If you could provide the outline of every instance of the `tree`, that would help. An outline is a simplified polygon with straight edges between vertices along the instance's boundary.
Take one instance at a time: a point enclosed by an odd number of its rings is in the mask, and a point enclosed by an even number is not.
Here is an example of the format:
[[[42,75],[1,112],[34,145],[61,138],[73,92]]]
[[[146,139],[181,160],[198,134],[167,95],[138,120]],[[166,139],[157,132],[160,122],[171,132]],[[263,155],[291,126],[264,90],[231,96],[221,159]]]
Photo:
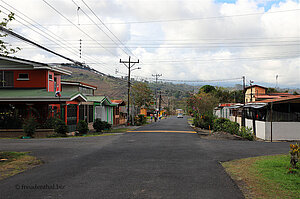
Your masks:
[[[1,39],[4,38],[8,36],[8,34],[6,33],[0,33],[0,54],[5,56],[11,54],[15,53],[21,49],[19,47],[13,48],[12,45],[8,44]],[[15,19],[14,17],[14,13],[11,12],[7,17],[3,18],[1,22],[0,23],[0,27],[6,28],[6,29],[11,30],[10,28],[7,28],[7,26],[9,22]],[[1,14],[1,9],[0,12]]]
[[[278,93],[279,91],[275,88],[271,88],[270,86],[267,90],[267,94],[274,93]]]
[[[205,85],[201,87],[199,91],[199,93],[203,92],[206,93],[210,93],[216,90],[214,86],[209,85]]]
[[[216,107],[218,103],[218,99],[212,94],[208,93],[202,93],[194,95],[193,95],[189,98],[188,98],[187,102],[189,109],[197,115],[200,116],[206,113],[206,114],[210,114],[212,113],[214,108]]]
[[[153,93],[151,89],[149,88],[148,84],[147,84],[143,82],[135,82],[132,87],[132,91],[133,99],[137,107],[139,107],[139,108],[143,106],[148,107],[150,107],[150,105],[153,100]]]

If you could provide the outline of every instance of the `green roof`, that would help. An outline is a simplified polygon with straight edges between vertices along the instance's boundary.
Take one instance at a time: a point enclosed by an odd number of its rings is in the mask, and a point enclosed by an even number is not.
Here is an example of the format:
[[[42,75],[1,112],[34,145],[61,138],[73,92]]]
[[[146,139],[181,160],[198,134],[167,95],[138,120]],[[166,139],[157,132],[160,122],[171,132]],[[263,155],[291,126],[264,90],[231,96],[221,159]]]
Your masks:
[[[99,102],[98,103],[110,106],[117,106],[117,104],[113,104],[110,99],[106,96],[87,96],[87,101],[95,102],[95,103]]]
[[[102,102],[107,98],[104,96],[87,96],[87,101],[98,102]]]
[[[86,101],[86,97],[82,94],[79,92],[61,92],[61,97],[55,97],[55,92],[49,92],[45,89],[0,89],[0,101],[51,101],[71,101],[76,98],[80,97],[82,101]]]

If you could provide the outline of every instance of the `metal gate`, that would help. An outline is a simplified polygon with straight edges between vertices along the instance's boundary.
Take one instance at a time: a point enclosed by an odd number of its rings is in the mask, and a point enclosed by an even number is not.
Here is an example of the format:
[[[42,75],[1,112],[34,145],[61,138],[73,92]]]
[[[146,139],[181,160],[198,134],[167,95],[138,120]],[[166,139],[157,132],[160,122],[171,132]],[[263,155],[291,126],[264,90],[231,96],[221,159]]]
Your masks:
[[[69,131],[70,132],[72,132],[76,130],[77,120],[77,105],[76,105],[71,104],[67,106],[67,123]]]

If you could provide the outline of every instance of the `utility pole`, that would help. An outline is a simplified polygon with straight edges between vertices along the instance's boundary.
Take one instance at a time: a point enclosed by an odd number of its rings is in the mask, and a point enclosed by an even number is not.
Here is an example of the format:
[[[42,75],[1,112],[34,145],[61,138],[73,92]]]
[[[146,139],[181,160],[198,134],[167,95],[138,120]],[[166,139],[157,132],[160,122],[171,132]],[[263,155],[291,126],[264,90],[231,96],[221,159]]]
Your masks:
[[[128,100],[127,117],[127,124],[129,127],[130,113],[130,89],[131,85],[130,80],[130,75],[132,71],[137,69],[141,69],[140,67],[134,68],[132,67],[137,63],[139,63],[139,58],[138,61],[131,61],[131,57],[129,55],[129,61],[122,61],[120,58],[120,63],[123,63],[128,69],[128,94],[127,92],[128,96]]]
[[[162,74],[152,74],[153,77],[155,77],[155,99],[156,99],[155,103],[156,109],[158,108],[157,105],[157,82],[158,78],[162,76]]]
[[[254,83],[254,81],[250,80],[251,94],[250,96],[251,100],[250,100],[252,103],[252,95],[253,97],[252,90],[252,83]]]
[[[159,114],[161,110],[161,100],[162,100],[161,96],[161,92],[160,90],[159,101]]]
[[[241,77],[243,78],[243,103],[245,106],[245,76]]]

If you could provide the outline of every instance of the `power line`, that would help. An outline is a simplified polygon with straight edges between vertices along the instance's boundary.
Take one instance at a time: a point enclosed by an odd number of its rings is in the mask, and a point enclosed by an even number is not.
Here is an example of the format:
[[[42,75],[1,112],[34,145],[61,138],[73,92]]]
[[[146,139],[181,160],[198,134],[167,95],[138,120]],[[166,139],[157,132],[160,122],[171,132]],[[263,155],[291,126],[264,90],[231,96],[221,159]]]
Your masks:
[[[81,12],[82,12],[96,25],[98,29],[102,31],[110,40],[118,46],[120,44],[118,44],[104,31],[99,25],[95,23],[93,19],[81,8],[79,6],[74,0],[72,0],[73,3],[79,8],[80,8]],[[123,52],[129,56],[129,55],[124,49],[120,48]]]
[[[96,40],[93,38],[88,34],[80,28],[66,17],[64,15],[51,5],[45,0],[42,1],[45,3],[51,8],[55,11],[61,16],[65,19],[70,23],[73,25],[84,34],[94,41],[104,49],[112,55],[115,56],[111,51],[106,48]]]
[[[289,12],[299,11],[300,9],[292,9],[288,10],[272,11],[261,13],[251,13],[232,15],[219,16],[203,17],[186,18],[178,19],[172,19],[158,20],[154,20],[136,21],[118,22],[107,22],[104,24],[135,24],[154,23],[162,23],[171,22],[190,21],[204,20],[217,19],[229,18],[238,17],[242,17],[259,15],[268,14],[282,13]],[[84,26],[94,25],[96,24],[90,24],[86,23],[84,24],[80,24]],[[58,24],[61,26],[69,26],[69,24]],[[48,26],[52,26],[57,24],[48,24]]]
[[[52,44],[54,43],[58,45],[62,48],[72,53],[73,54],[77,55],[76,51],[72,52],[68,49],[73,49],[74,47],[62,38],[57,35],[51,31],[47,29],[42,26],[40,27],[43,27],[46,31],[45,31],[44,31],[35,25],[31,23],[23,18],[21,18],[22,20],[31,25],[40,31],[38,32],[29,26],[16,19],[15,20],[26,27],[37,33],[41,35],[47,39],[53,42]],[[12,9],[13,9],[31,21],[37,24],[39,24],[38,23],[20,11],[14,8],[2,0],[0,0],[4,3]],[[90,57],[89,60],[92,60],[98,64],[105,66],[106,66],[106,64],[100,62],[94,58],[87,55],[84,56],[86,57]],[[65,44],[68,48],[65,48],[65,47],[56,42],[56,41],[58,40],[54,37],[60,38],[59,39],[65,42],[59,42],[62,43],[64,46]],[[0,6],[3,8],[11,12],[9,9],[1,5]],[[39,32],[41,32],[45,34],[49,36],[48,37],[42,34]],[[111,68],[107,67],[104,68],[111,70]],[[47,31],[50,32],[52,35],[46,32]],[[56,40],[48,39],[50,38],[49,37]],[[2,13],[6,14],[5,12]],[[39,44],[42,45],[44,44]]]
[[[56,55],[72,62],[76,64],[82,65],[80,64],[83,64],[79,62],[65,56],[55,52],[45,47],[40,45],[35,42],[28,39],[14,32],[7,29],[2,26],[0,26],[0,31],[2,31],[14,37],[24,41],[30,44],[37,46],[37,47],[42,49],[46,51]]]
[[[108,28],[105,24],[95,13],[87,4],[87,3],[83,0],[82,1],[85,5],[94,15],[101,23],[117,40],[123,45],[125,49],[129,51],[131,54],[137,58],[131,50],[125,46],[121,40]]]

